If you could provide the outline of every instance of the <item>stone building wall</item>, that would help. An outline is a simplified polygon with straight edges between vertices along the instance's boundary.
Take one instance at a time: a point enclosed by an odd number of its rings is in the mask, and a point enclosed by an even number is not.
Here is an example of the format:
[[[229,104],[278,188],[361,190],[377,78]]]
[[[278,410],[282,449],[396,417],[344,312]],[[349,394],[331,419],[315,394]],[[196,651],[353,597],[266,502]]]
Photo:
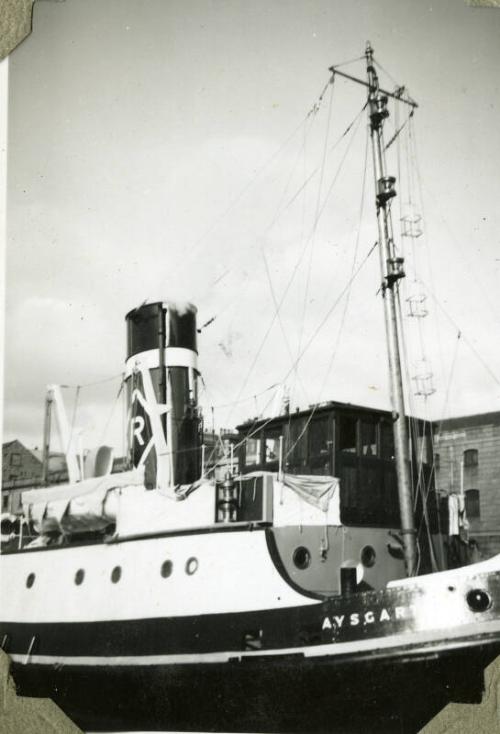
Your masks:
[[[500,412],[453,418],[443,422],[436,433],[435,447],[436,475],[436,489],[449,493],[464,494],[469,526],[469,536],[476,540],[482,554],[487,557],[500,552]]]

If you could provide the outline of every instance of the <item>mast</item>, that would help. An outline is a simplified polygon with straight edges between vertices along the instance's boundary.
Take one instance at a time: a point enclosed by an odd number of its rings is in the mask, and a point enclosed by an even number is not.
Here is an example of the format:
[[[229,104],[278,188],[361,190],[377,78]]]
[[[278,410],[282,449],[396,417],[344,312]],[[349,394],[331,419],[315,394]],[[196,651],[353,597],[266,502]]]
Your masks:
[[[48,486],[50,447],[51,423],[52,399],[52,393],[48,390],[46,395],[45,402],[44,427],[43,428],[43,444],[42,467],[42,486]]]
[[[366,44],[366,58],[369,93],[368,98],[368,109],[372,147],[375,182],[379,248],[382,281],[381,288],[383,299],[387,341],[396,461],[396,468],[400,506],[401,526],[407,575],[414,575],[416,571],[416,534],[414,523],[412,490],[409,467],[409,441],[405,411],[397,315],[398,295],[398,281],[405,276],[402,257],[396,257],[394,244],[390,203],[391,199],[396,196],[395,186],[395,177],[386,175],[383,132],[383,122],[390,115],[387,106],[388,96],[380,89],[377,75],[373,62],[373,52],[370,43]]]

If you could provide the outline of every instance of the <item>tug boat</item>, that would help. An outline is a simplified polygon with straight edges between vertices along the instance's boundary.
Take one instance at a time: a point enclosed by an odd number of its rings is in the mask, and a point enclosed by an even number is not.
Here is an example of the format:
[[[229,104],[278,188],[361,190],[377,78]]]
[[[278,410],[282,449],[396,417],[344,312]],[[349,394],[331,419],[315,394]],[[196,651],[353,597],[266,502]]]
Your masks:
[[[1,555],[1,645],[12,661],[12,672],[21,695],[51,697],[83,730],[328,731],[416,731],[449,700],[480,701],[484,667],[500,653],[500,557],[447,570],[447,508],[434,491],[432,471],[424,465],[417,478],[426,486],[421,494],[409,470],[409,452],[433,451],[421,420],[411,441],[402,388],[396,317],[398,283],[403,274],[401,258],[395,257],[389,203],[394,194],[394,179],[385,174],[382,131],[389,94],[380,89],[369,45],[366,52],[368,81],[368,106],[374,152],[377,211],[393,405],[392,412],[335,402],[238,426],[237,463],[220,479],[207,474],[199,406],[196,308],[191,304],[160,302],[143,305],[127,313],[127,355],[124,381],[129,407],[130,467],[114,475],[104,446],[87,467],[68,449],[69,483],[23,492],[21,528],[27,528]],[[45,448],[48,456],[51,392],[47,405]]]

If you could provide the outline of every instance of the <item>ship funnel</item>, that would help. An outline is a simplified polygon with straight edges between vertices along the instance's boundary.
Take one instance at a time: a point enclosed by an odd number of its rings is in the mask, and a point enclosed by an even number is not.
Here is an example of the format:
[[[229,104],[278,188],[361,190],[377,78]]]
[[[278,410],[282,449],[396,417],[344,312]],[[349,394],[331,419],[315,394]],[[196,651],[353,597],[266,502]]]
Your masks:
[[[135,467],[144,467],[146,487],[165,489],[194,482],[201,477],[201,458],[202,424],[197,402],[197,382],[199,375],[197,367],[196,322],[196,308],[191,304],[160,302],[140,306],[126,314],[127,339],[126,379],[129,411],[129,444],[132,462]]]

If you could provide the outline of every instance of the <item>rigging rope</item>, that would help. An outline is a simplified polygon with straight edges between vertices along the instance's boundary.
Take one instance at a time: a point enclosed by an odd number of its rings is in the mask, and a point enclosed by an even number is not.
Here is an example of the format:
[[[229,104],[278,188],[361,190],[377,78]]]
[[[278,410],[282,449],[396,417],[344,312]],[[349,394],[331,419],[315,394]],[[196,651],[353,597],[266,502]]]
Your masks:
[[[493,380],[500,387],[500,380],[476,349],[467,337],[464,332],[446,310],[442,304],[438,300],[434,293],[430,290],[430,294],[436,304],[440,309],[456,330],[460,332],[464,341]]]
[[[400,127],[396,129],[396,131],[384,147],[385,152],[396,140],[411,118],[414,114],[414,109],[412,108],[407,118]]]
[[[315,214],[313,228],[308,244],[310,244],[303,303],[299,334],[298,347],[298,353],[300,353],[307,307],[309,296],[310,279],[315,245],[317,228],[319,220],[318,216],[327,154],[328,142],[328,136],[329,138],[334,85],[332,81],[336,78],[333,75],[332,80],[331,93],[329,103],[328,114],[320,173],[316,202]]]
[[[177,268],[170,274],[178,276],[179,267],[186,267],[190,261],[197,253],[198,248],[208,235],[212,233],[225,218],[236,206],[261,176],[266,169],[270,166],[307,122],[309,118],[315,114],[320,108],[323,97],[326,90],[333,79],[333,74],[322,89],[316,101],[301,121],[289,135],[255,172],[247,183],[241,188],[239,192],[222,212],[213,220],[211,225],[193,242],[190,248],[190,257],[178,262]]]
[[[236,400],[238,400],[246,386],[257,361],[270,333],[279,312],[298,271],[299,266],[306,252],[308,243],[312,233],[311,232],[299,256],[296,261],[291,275],[279,301],[277,309],[274,313],[261,341],[248,370]],[[323,204],[318,214],[318,218],[321,217],[334,185],[339,175],[353,139],[351,138],[337,171],[325,197]],[[356,117],[347,130],[351,129],[354,122],[361,116],[359,112]],[[228,424],[232,414],[232,410],[226,419]],[[344,132],[338,142],[347,134]],[[353,138],[357,130],[357,126],[353,134]],[[313,228],[318,224],[314,223]],[[296,360],[295,364],[298,364],[298,360]]]
[[[103,443],[105,438],[118,403],[123,389],[125,384],[125,379],[122,374],[122,379],[116,396],[107,421],[101,435],[101,439],[99,443],[101,446]]]
[[[355,272],[339,295],[318,326],[301,353],[297,358],[297,364],[323,327],[328,320],[330,316],[338,305],[347,291],[362,269],[377,246],[379,242],[375,242],[369,250]],[[262,423],[256,425],[258,419],[254,420],[247,433],[243,436],[241,440],[234,445],[234,450],[236,450],[248,440],[264,429],[274,418],[273,415]],[[293,364],[292,367],[286,374],[281,383],[284,384],[294,368]]]
[[[293,365],[293,356],[290,344],[284,327],[273,284],[267,260],[264,249],[261,246],[261,253],[264,261],[265,269],[275,311],[282,334],[287,350],[289,357]],[[300,384],[305,395],[307,396],[306,390],[296,371],[295,374]]]
[[[294,365],[298,364],[304,355],[328,320],[330,316],[341,301],[355,279],[359,274],[361,270],[375,249],[379,245],[376,241],[369,250],[352,277],[351,277],[346,285],[342,290],[317,327],[296,359]],[[291,372],[291,369],[285,376],[283,382],[287,379]]]
[[[366,178],[367,170],[368,151],[369,135],[368,137],[368,127],[366,128],[365,149],[360,207],[358,220],[359,224],[357,231],[356,239],[351,270],[351,280],[354,273],[359,247],[361,228],[361,223],[364,209]],[[334,361],[337,353],[340,340],[344,328],[350,299],[352,280],[349,285],[339,328],[333,351],[329,361],[323,382],[319,392],[319,398],[318,402],[320,401],[329,376],[330,376]],[[288,450],[285,456],[286,459],[294,450],[310,424],[318,406],[315,404],[311,410],[303,429]]]
[[[114,376],[106,378],[92,382],[77,385],[67,384],[61,384],[60,387],[66,389],[79,389],[96,386],[122,378],[122,373],[112,375]]]
[[[331,68],[334,70],[338,68],[342,67],[355,62],[358,61],[363,60],[366,58],[364,56],[360,56],[334,65]]]

